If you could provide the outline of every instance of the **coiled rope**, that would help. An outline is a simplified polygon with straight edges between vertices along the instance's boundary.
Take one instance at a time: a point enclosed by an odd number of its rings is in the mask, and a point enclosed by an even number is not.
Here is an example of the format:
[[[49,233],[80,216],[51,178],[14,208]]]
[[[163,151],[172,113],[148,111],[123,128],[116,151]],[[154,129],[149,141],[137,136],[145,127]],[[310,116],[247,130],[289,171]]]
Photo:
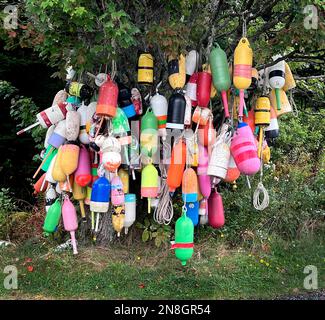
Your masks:
[[[264,186],[262,182],[263,174],[263,162],[261,158],[261,165],[260,176],[260,180],[256,189],[254,192],[253,197],[253,205],[255,209],[261,211],[265,209],[269,206],[269,196],[268,192]],[[261,201],[261,196],[263,197]]]
[[[163,158],[159,165],[160,170],[161,174],[161,186],[158,205],[156,207],[154,211],[153,216],[154,221],[158,223],[158,224],[162,224],[169,225],[173,217],[174,212],[173,208],[173,204],[169,192],[169,187],[167,184],[167,174],[165,164],[165,158]],[[163,155],[165,156],[170,154],[171,148],[169,144],[163,141]]]

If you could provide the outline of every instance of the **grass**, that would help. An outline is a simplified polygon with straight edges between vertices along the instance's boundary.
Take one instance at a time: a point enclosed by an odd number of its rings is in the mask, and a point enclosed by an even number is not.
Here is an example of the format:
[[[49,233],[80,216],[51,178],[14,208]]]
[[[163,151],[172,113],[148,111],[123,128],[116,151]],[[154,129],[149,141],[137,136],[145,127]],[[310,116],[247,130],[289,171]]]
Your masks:
[[[237,248],[233,249],[227,247],[223,239],[210,239],[202,241],[195,246],[195,253],[186,267],[182,267],[169,248],[157,249],[145,244],[135,244],[129,247],[116,244],[108,249],[91,247],[80,249],[80,254],[75,257],[69,252],[54,253],[47,244],[36,241],[30,241],[20,246],[1,249],[0,271],[2,271],[6,265],[16,265],[19,273],[18,290],[9,291],[0,286],[0,298],[5,299],[145,299],[236,299],[265,298],[270,299],[280,296],[300,293],[304,292],[303,285],[304,274],[303,270],[306,265],[314,265],[318,267],[319,288],[324,288],[325,280],[325,253],[323,236],[315,236],[291,242],[286,242],[275,238],[254,249]],[[0,273],[0,284],[6,275]]]

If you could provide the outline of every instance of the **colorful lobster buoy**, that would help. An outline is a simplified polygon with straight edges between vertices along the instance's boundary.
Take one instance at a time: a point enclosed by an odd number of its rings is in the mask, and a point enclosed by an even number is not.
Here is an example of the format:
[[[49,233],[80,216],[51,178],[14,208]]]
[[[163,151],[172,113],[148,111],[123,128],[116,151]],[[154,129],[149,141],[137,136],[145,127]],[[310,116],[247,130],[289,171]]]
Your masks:
[[[226,119],[229,118],[229,113],[227,96],[227,92],[231,86],[231,82],[228,65],[226,53],[220,48],[219,44],[216,43],[211,51],[209,58],[212,74],[213,83],[215,88],[221,93],[224,109]]]
[[[186,80],[186,72],[185,67],[186,69],[186,64],[184,55],[181,54],[178,59],[175,59],[171,58],[168,63],[168,79],[170,86],[174,89],[180,89],[184,87]]]
[[[189,81],[190,77],[193,75],[196,70],[198,65],[199,55],[197,51],[195,50],[191,50],[186,56],[185,62],[186,76],[186,81]]]
[[[247,123],[251,129],[254,134],[255,130],[255,116],[254,109],[250,109],[252,110],[248,111],[248,115],[246,116],[245,114],[243,117],[243,122]]]
[[[90,157],[89,152],[86,148],[86,147],[82,145],[80,149],[78,161],[78,165],[76,170],[74,176],[76,183],[83,187],[85,187],[90,183],[92,179],[91,172]]]
[[[60,157],[60,165],[63,172],[67,177],[75,172],[78,166],[78,164],[80,148],[77,143],[73,142],[68,142],[62,146],[62,150],[61,151],[62,153]]]
[[[128,230],[135,221],[136,219],[136,195],[134,194],[126,194],[125,197],[125,208],[124,227],[125,234],[129,233],[128,232]]]
[[[136,114],[135,108],[133,104],[132,99],[131,91],[128,87],[121,83],[119,83],[118,86],[119,90],[118,97],[118,102],[121,109],[122,107],[122,109],[127,117],[127,118],[131,118],[135,116]]]
[[[51,205],[46,215],[45,220],[43,225],[43,229],[46,235],[50,234],[55,232],[59,224],[61,216],[61,202],[59,198],[57,198],[55,202]]]
[[[47,190],[48,182],[45,180],[46,176],[46,171],[36,182],[33,187],[34,187],[34,193],[35,195],[41,192],[45,192]]]
[[[277,110],[281,110],[281,99],[280,90],[285,84],[285,64],[284,60],[282,60],[272,66],[268,67],[268,73],[267,71],[268,81],[269,83],[271,88],[275,90],[276,102]],[[276,56],[272,59],[277,60],[280,56]]]
[[[178,188],[181,184],[186,161],[186,147],[185,143],[181,140],[179,140],[174,146],[172,150],[171,162],[169,168],[168,167],[167,180],[167,184],[171,193],[175,192],[176,188]]]
[[[198,180],[197,176],[195,172],[192,168],[188,168],[184,171],[182,179],[182,194],[183,200],[185,203],[190,202],[194,202],[198,201]]]
[[[175,226],[175,242],[176,243],[172,244],[172,249],[175,249],[175,255],[181,262],[184,267],[188,261],[192,257],[194,250],[194,243],[193,245],[194,237],[194,226],[192,221],[186,214],[185,209],[181,217],[177,219]]]
[[[174,92],[169,99],[166,128],[173,129],[178,129],[183,130],[184,128],[184,121],[186,105],[186,101],[183,95],[179,92]]]
[[[142,105],[142,99],[140,91],[136,88],[132,88],[131,91],[131,99],[135,109],[136,114],[138,115],[142,115],[142,110],[143,112]]]
[[[267,127],[270,123],[270,102],[268,98],[269,97],[259,97],[257,100],[255,110],[255,125],[259,127],[259,139],[258,152],[258,156],[261,157],[262,147],[263,142],[264,138],[264,127]]]
[[[144,85],[151,85],[153,82],[154,62],[154,59],[150,53],[143,53],[139,55],[138,64],[138,83]]]
[[[78,109],[77,111],[80,117],[79,139],[79,140],[82,144],[87,145],[89,144],[89,139],[86,126],[87,124],[87,110],[88,106],[83,103]]]
[[[210,100],[211,87],[212,81],[212,76],[208,71],[203,71],[198,73],[197,86],[197,100],[198,106],[205,108],[209,106],[208,105]]]
[[[227,173],[228,165],[230,157],[230,150],[229,145],[225,142],[223,141],[219,143],[217,141],[216,143],[213,147],[207,172],[208,175],[223,179],[226,177]]]
[[[254,137],[252,131],[246,123],[242,122],[239,123],[236,131],[234,134],[231,144],[230,150],[233,157],[235,161],[236,165],[240,172],[246,175],[253,175],[259,171],[260,165],[260,160],[258,157],[257,150]]]
[[[275,109],[271,106],[270,111],[270,124],[269,126],[265,128],[265,136],[267,140],[271,140],[277,138],[279,135],[279,126]]]
[[[118,238],[124,225],[125,209],[125,198],[123,190],[123,185],[121,180],[119,176],[117,175],[112,179],[111,184],[111,202],[113,206],[114,210],[112,217],[112,223],[114,230],[117,232]]]
[[[243,118],[244,98],[244,90],[250,87],[251,81],[252,71],[253,53],[247,38],[241,38],[235,50],[234,55],[234,63],[233,78],[233,82],[235,87],[240,90],[239,95],[240,102],[239,103],[239,118]]]
[[[96,109],[96,114],[103,117],[114,117],[116,113],[118,97],[118,87],[115,82],[112,81],[108,75],[106,82],[99,88],[99,90],[98,99]]]
[[[90,203],[90,210],[92,214],[92,230],[98,231],[99,223],[99,214],[107,212],[109,208],[110,197],[111,193],[111,187],[110,183],[106,177],[102,176],[101,176],[93,183],[92,187]],[[96,225],[95,227],[95,222],[94,215],[95,211],[97,214],[96,221]]]
[[[61,162],[62,150],[63,146],[60,146],[58,150],[57,155],[52,171],[52,176],[55,181],[59,182],[63,182],[66,180],[66,176],[61,167]]]
[[[62,207],[62,215],[65,232],[66,231],[70,232],[72,246],[73,248],[73,254],[78,254],[77,248],[77,244],[75,236],[75,233],[78,228],[78,221],[76,212],[75,208],[70,200],[68,196],[65,196],[64,201]]]
[[[78,138],[80,130],[80,126],[81,120],[80,115],[77,111],[71,110],[69,110],[66,115],[66,139],[69,141],[76,141]]]
[[[290,90],[296,87],[296,83],[291,71],[289,64],[285,62],[285,83],[283,87],[283,90],[286,91]]]
[[[157,152],[158,148],[158,121],[151,108],[148,108],[144,116],[142,117],[141,122],[141,132],[140,136],[141,154],[147,157],[152,158],[153,155]]]
[[[157,92],[150,100],[150,105],[158,121],[158,130],[159,136],[160,136],[165,140],[167,135],[166,126],[167,119],[168,103],[167,99],[162,95],[161,95]]]
[[[225,182],[232,183],[236,181],[239,177],[240,176],[240,172],[237,167],[232,155],[230,157],[227,172],[226,178],[225,176],[224,180]]]
[[[118,175],[122,182],[123,188],[124,195],[125,194],[129,193],[129,175],[127,171],[121,168],[118,171]]]
[[[191,100],[192,107],[198,106],[197,105],[197,87],[198,73],[196,72],[197,73],[193,73],[189,79],[186,86],[186,94]]]
[[[95,142],[97,146],[99,146],[102,154],[101,157],[101,162],[104,165],[105,169],[111,172],[115,172],[117,170],[121,163],[121,146],[119,142],[115,137],[111,136],[106,137],[101,135],[96,138]]]
[[[211,191],[211,180],[209,175],[208,174],[208,168],[209,158],[207,149],[203,146],[199,144],[199,156],[197,172],[198,178],[199,188],[201,193],[203,197],[207,199],[210,195]]]
[[[210,146],[214,144],[216,139],[216,131],[213,125],[212,119],[210,118],[208,122],[204,125],[199,125],[198,134],[198,139],[200,144],[205,146],[206,147]]]
[[[276,92],[275,90],[272,90],[270,94],[270,98],[271,106],[273,107],[277,114],[277,117],[279,117],[284,114],[292,112],[292,107],[289,101],[285,91],[283,89],[279,89],[278,91],[278,95],[280,96],[281,109],[280,110],[276,108],[277,103]]]
[[[220,228],[224,225],[225,221],[224,210],[222,198],[220,194],[216,191],[213,191],[208,200],[208,221],[210,226],[214,228]]]
[[[147,164],[143,169],[141,175],[141,197],[145,197],[148,198],[148,213],[152,212],[151,211],[151,204],[150,202],[151,198],[156,198],[158,195],[158,172],[156,168],[151,164]]]
[[[55,125],[65,118],[66,117],[67,109],[68,104],[65,102],[50,107],[41,112],[36,115],[37,120],[38,121],[24,129],[21,130],[17,132],[17,135],[19,135],[30,130],[31,129],[39,125],[40,125],[44,128],[48,128],[53,125]]]

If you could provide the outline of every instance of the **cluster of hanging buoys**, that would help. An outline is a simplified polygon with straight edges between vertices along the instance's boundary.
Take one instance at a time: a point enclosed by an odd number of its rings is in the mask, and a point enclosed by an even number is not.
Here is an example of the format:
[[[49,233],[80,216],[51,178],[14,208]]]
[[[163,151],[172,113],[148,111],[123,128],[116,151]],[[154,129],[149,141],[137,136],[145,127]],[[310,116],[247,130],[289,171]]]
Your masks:
[[[213,43],[206,57],[206,64],[201,64],[202,56],[195,50],[168,57],[168,83],[172,91],[168,98],[161,93],[162,82],[151,88],[155,82],[154,57],[148,52],[141,53],[138,58],[137,81],[138,86],[132,88],[118,78],[113,62],[111,73],[87,74],[94,79],[86,84],[74,80],[70,70],[65,89],[56,94],[52,106],[37,114],[37,122],[18,133],[22,133],[38,125],[47,129],[41,163],[34,177],[43,172],[34,186],[34,193],[44,192],[46,200],[46,215],[43,228],[46,235],[56,232],[62,218],[64,230],[70,233],[73,254],[77,254],[78,215],[73,200],[78,204],[82,223],[90,220],[92,236],[95,241],[105,215],[111,215],[111,224],[119,237],[124,227],[125,235],[136,220],[138,203],[141,198],[146,205],[142,207],[145,214],[152,214],[156,223],[169,224],[173,217],[173,201],[180,190],[183,206],[175,225],[175,240],[172,244],[176,256],[184,266],[194,253],[194,226],[209,225],[213,228],[222,228],[225,223],[225,213],[221,190],[229,183],[235,191],[237,179],[245,175],[250,189],[249,177],[261,171],[261,178],[253,197],[254,208],[261,211],[268,206],[268,194],[262,183],[263,164],[270,161],[270,145],[279,135],[278,116],[292,111],[292,90],[296,85],[288,64],[278,56],[273,57],[274,62],[270,67],[257,70],[253,67],[253,53],[248,38],[244,34],[235,49],[232,64],[219,43]],[[211,102],[219,99],[224,110],[216,116]],[[139,176],[140,194],[136,194],[133,181]],[[149,88],[151,93],[143,99],[140,92]],[[262,193],[265,200],[259,199]]]

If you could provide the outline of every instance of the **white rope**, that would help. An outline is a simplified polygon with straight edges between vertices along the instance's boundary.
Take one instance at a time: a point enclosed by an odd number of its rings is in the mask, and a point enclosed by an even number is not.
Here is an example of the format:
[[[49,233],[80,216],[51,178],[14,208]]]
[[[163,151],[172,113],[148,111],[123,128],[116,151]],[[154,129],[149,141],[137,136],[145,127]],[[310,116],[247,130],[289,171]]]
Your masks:
[[[263,174],[263,162],[261,158],[261,171],[260,180],[256,189],[253,195],[253,205],[255,209],[261,211],[265,209],[269,206],[269,196],[268,192],[264,186],[262,182]],[[261,196],[263,197],[262,199],[261,201]]]
[[[153,214],[154,222],[155,220],[158,224],[162,224],[169,225],[173,217],[174,212],[173,211],[173,204],[169,192],[169,187],[167,184],[167,175],[166,168],[164,163],[165,159],[162,159],[159,165],[160,170],[161,174],[161,186],[158,205],[156,207]],[[165,156],[170,154],[171,149],[170,145],[163,141],[163,155]]]

